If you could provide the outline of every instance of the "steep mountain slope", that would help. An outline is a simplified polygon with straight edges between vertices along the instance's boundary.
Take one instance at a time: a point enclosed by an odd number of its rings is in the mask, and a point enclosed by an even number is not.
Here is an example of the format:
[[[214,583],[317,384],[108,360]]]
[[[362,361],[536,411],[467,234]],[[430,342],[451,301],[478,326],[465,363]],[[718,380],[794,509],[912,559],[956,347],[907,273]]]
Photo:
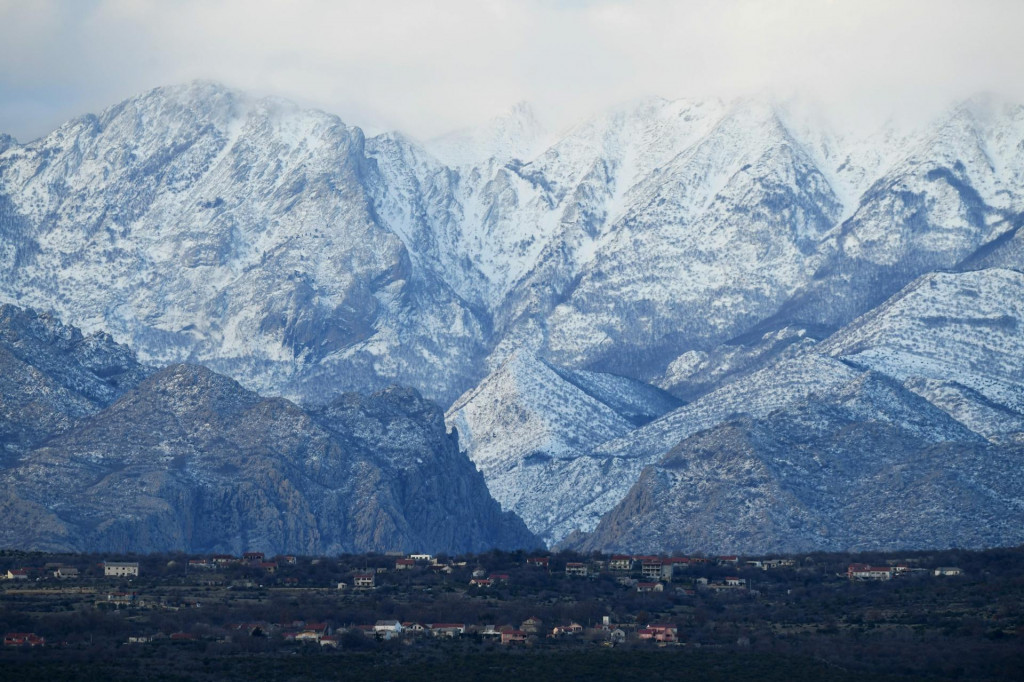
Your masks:
[[[589,489],[577,487],[586,475],[574,461],[608,439],[628,434],[638,421],[649,421],[679,404],[673,398],[651,387],[620,377],[589,372],[570,372],[547,363],[524,351],[516,353],[477,387],[457,400],[447,414],[447,424],[459,433],[461,444],[484,476],[491,493],[504,509],[517,512],[531,530],[549,542],[557,539],[573,528],[561,529],[561,523],[577,514],[580,497]]]
[[[110,406],[31,452],[3,474],[1,510],[9,521],[0,535],[2,546],[67,551],[241,551],[246,549],[307,554],[417,549],[454,552],[531,546],[535,541],[518,518],[501,512],[470,462],[459,452],[456,438],[445,434],[441,411],[409,389],[393,389],[367,397],[346,394],[313,415],[282,399],[263,399],[227,378],[200,367],[175,364],[154,375]]]
[[[814,284],[801,292],[782,310],[786,320],[839,327],[888,298],[918,276],[932,271],[953,269],[980,250],[985,251],[1002,240],[1024,208],[1024,108],[984,97],[962,103],[929,129],[920,134],[903,159],[899,160],[861,196],[855,213],[836,230],[830,258],[816,274]]]
[[[10,300],[53,310],[88,329],[107,328],[148,362],[201,361],[237,377],[251,387],[310,398],[342,389],[401,380],[449,401],[466,388],[472,359],[481,354],[482,324],[443,281],[411,263],[408,248],[397,235],[379,225],[367,189],[377,171],[365,154],[363,134],[330,115],[302,110],[278,100],[253,101],[217,86],[197,82],[189,86],[159,89],[124,102],[97,116],[86,116],[27,146],[10,148],[0,156],[0,218],[5,244],[0,293]]]
[[[0,463],[6,462],[52,435],[67,429],[78,419],[96,412],[110,404],[120,394],[134,387],[144,379],[148,371],[139,364],[127,348],[117,345],[105,334],[84,335],[76,328],[66,326],[51,316],[9,305],[0,305]]]
[[[566,302],[556,308],[550,319],[549,346],[554,358],[564,364],[590,366],[643,378],[662,373],[670,360],[697,340],[706,348],[745,331],[754,322],[772,314],[783,301],[805,284],[817,267],[816,249],[843,209],[828,184],[771,109],[754,106],[731,110],[710,133],[628,193],[631,207],[617,223]]]
[[[880,307],[803,353],[740,379],[617,440],[602,444],[594,454],[637,456],[648,464],[632,489],[588,538],[569,540],[571,547],[615,549],[677,546],[715,551],[733,543],[733,551],[761,551],[910,545],[1012,543],[1021,539],[1003,519],[1016,519],[1023,494],[1015,463],[1024,434],[1024,410],[1018,327],[1024,301],[1024,275],[1004,268],[922,276]],[[861,499],[902,499],[907,496],[912,522],[897,519],[894,508],[875,521]],[[699,513],[700,504],[710,504],[715,513]],[[815,527],[829,528],[828,536],[816,537]],[[894,484],[889,478],[894,470],[903,472]],[[607,483],[621,489],[627,478]]]
[[[829,400],[805,402],[762,419],[740,418],[687,438],[646,469],[624,500],[602,520],[593,534],[570,544],[582,550],[657,551],[672,547],[685,551],[762,553],[766,552],[960,546],[974,548],[1022,541],[1024,479],[1019,468],[1020,449],[988,445],[935,408],[892,382],[869,374],[859,377]],[[914,415],[916,429],[906,429],[907,415]]]
[[[515,509],[548,544],[557,544],[574,531],[588,532],[594,529],[603,516],[621,502],[644,470],[685,437],[743,414],[751,414],[764,417],[779,409],[806,399],[822,400],[861,374],[837,361],[814,354],[806,354],[793,360],[783,361],[724,387],[690,404],[670,412],[646,425],[585,449],[570,450],[561,457],[549,460],[526,460],[492,471],[482,466],[493,494],[508,508]],[[467,449],[474,461],[479,461],[474,442],[470,441]],[[498,442],[517,443],[511,437]]]
[[[906,382],[913,380],[912,387],[971,429],[989,438],[1024,431],[1024,346],[1020,331],[1024,324],[1024,273],[1003,269],[988,269],[957,274],[932,274],[920,278],[884,304],[830,338],[818,350]]]
[[[85,116],[28,145],[5,144],[0,161],[0,297],[56,311],[88,330],[106,328],[148,362],[201,361],[259,390],[314,400],[342,389],[403,382],[447,405],[522,347],[567,368],[615,373],[670,388],[688,400],[770,362],[786,347],[763,339],[803,331],[817,340],[854,319],[923,273],[953,266],[1008,235],[1024,208],[1024,116],[1021,107],[983,98],[964,103],[935,124],[899,136],[888,130],[863,140],[841,135],[786,105],[756,101],[639,100],[602,114],[548,138],[524,105],[484,127],[421,146],[396,132],[371,139],[326,113],[303,111],[280,100],[253,100],[212,84],[154,89],[95,116]]]
[[[536,540],[516,516],[504,513],[488,493],[482,476],[459,450],[457,435],[447,434],[442,410],[411,389],[391,388],[371,395],[345,394],[315,410],[305,411],[285,399],[264,399],[229,379],[200,366],[174,365],[154,373],[104,334],[85,335],[49,316],[7,305],[0,307],[0,433],[5,450],[0,457],[0,506],[7,520],[0,534],[0,546],[85,551],[240,551],[252,547],[277,552],[325,553],[422,549],[451,552],[534,546]]]

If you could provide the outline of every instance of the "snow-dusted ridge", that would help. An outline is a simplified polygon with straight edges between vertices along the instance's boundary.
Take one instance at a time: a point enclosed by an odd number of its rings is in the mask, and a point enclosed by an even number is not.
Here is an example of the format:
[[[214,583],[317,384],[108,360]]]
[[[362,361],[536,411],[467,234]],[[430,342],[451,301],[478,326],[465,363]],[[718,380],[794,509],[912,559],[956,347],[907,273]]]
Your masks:
[[[524,105],[478,129],[419,144],[397,132],[368,137],[338,117],[201,83],[157,89],[72,122],[27,145],[0,139],[0,299],[49,310],[87,331],[108,330],[147,363],[202,362],[260,392],[320,403],[339,391],[409,383],[440,404],[502,504],[520,512],[549,542],[591,527],[621,500],[644,468],[683,439],[744,414],[760,420],[870,376],[895,382],[980,438],[1011,443],[1021,429],[1016,329],[1024,248],[1017,236],[1024,210],[1024,107],[992,98],[969,99],[918,130],[887,128],[865,137],[834,129],[792,104],[758,100],[643,100],[625,103],[553,136]],[[661,386],[690,403],[678,408],[649,386]],[[987,309],[959,302],[969,290],[986,300]],[[932,438],[909,420],[900,427],[915,438]]]

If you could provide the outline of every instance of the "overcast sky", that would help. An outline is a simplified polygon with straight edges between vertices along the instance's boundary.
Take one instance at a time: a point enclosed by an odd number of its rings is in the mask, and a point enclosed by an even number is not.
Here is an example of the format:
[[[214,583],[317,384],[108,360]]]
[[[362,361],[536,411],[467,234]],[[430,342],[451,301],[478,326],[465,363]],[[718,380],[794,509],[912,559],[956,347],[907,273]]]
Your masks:
[[[0,130],[27,142],[79,113],[96,112],[122,99],[157,86],[205,77],[256,94],[277,94],[341,115],[347,122],[372,129],[397,128],[422,138],[488,119],[520,100],[532,101],[549,124],[558,127],[614,103],[640,96],[689,97],[803,93],[841,115],[871,118],[887,111],[931,112],[950,99],[993,90],[1024,102],[1024,0],[720,0],[715,2],[654,0],[449,0],[361,0],[0,0]]]

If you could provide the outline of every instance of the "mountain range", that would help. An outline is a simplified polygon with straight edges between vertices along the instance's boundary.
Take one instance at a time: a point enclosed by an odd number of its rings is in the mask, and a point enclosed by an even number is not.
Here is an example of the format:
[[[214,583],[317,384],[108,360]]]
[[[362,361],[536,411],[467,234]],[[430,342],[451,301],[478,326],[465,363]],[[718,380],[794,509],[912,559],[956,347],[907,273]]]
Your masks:
[[[316,415],[342,393],[406,385],[439,404],[494,497],[549,545],[714,551],[1020,543],[1022,493],[1012,464],[1024,431],[1019,337],[1024,209],[1024,107],[989,96],[972,98],[915,130],[888,126],[866,136],[837,131],[799,105],[753,99],[632,101],[557,133],[544,130],[527,104],[481,127],[421,143],[396,132],[369,137],[336,117],[202,82],[158,89],[73,121],[32,143],[0,142],[0,299],[51,312],[88,333],[105,331],[150,367],[198,363],[262,395],[283,396]],[[882,524],[864,517],[900,498],[911,505]],[[25,457],[34,435],[22,425],[5,457]],[[76,419],[106,399],[75,394]],[[73,417],[52,417],[62,429]]]

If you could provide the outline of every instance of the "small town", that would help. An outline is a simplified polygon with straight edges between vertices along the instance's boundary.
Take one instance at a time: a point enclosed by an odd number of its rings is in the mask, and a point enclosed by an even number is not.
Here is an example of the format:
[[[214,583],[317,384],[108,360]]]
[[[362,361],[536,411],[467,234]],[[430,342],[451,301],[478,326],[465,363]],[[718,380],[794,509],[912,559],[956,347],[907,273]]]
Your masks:
[[[931,674],[956,676],[964,661],[952,655],[961,646],[992,648],[987,665],[1019,666],[1024,632],[1024,551],[1013,549],[984,552],[940,552],[860,555],[820,554],[781,557],[533,554],[521,552],[452,557],[413,553],[318,557],[270,556],[254,551],[241,554],[114,556],[5,552],[0,555],[0,626],[4,634],[0,670],[32,661],[60,667],[84,651],[109,651],[114,672],[127,661],[165,656],[231,661],[237,652],[256,653],[285,667],[294,654],[315,667],[340,656],[350,665],[392,666],[454,651],[481,660],[506,655],[529,667],[557,654],[564,665],[580,652],[607,651],[611,662],[684,655],[687,660],[754,660],[786,655],[814,666],[823,659],[857,673],[873,672],[858,649],[888,650],[899,644],[907,661],[918,646]],[[950,661],[926,654],[939,640]],[[983,608],[974,595],[987,594]]]

